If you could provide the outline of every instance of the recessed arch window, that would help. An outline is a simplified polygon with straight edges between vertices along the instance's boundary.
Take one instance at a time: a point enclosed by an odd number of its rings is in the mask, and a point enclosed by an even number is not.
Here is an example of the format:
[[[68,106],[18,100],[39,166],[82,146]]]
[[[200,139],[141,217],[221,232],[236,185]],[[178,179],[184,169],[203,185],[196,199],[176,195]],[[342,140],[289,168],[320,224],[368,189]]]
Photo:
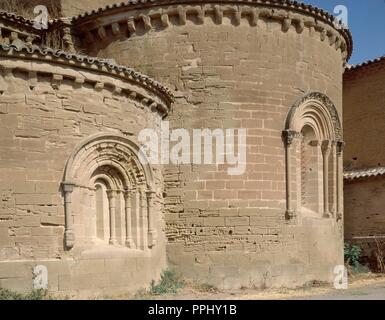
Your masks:
[[[292,107],[286,121],[286,128],[283,133],[285,143],[286,161],[286,215],[288,219],[294,218],[299,214],[303,216],[323,217],[340,216],[342,212],[342,145],[341,126],[337,111],[334,105],[328,97],[321,93],[314,92],[303,97]]]
[[[124,246],[132,249],[145,250],[155,245],[156,235],[153,224],[152,209],[153,205],[154,185],[152,171],[148,164],[144,164],[139,161],[143,155],[139,156],[140,148],[125,137],[110,135],[99,135],[90,139],[77,148],[69,160],[66,167],[64,184],[66,221],[66,246],[71,249],[75,243],[75,238],[80,239],[79,243],[91,243],[112,246]]]

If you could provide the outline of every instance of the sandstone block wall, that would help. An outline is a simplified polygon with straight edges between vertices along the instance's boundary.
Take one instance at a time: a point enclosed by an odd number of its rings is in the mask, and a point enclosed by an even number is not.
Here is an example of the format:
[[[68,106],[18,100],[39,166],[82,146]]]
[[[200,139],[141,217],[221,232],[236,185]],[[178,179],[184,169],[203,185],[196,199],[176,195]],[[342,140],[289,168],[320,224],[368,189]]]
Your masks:
[[[282,23],[270,18],[259,18],[256,25],[244,15],[238,21],[225,5],[216,7],[208,4],[204,15],[185,13],[185,7],[157,7],[125,12],[130,25],[120,24],[121,33],[115,34],[108,28],[114,19],[114,15],[104,17],[98,22],[89,23],[97,30],[97,23],[105,23],[104,32],[92,34],[99,41],[86,44],[89,54],[116,59],[120,63],[130,65],[175,89],[177,99],[169,119],[174,128],[247,128],[247,171],[241,176],[228,176],[226,165],[185,165],[164,167],[166,216],[167,254],[168,263],[189,277],[214,284],[225,289],[246,286],[297,286],[314,279],[331,281],[334,265],[343,264],[341,220],[338,224],[332,219],[301,217],[294,225],[285,221],[285,151],[281,135],[291,106],[307,92],[318,91],[326,94],[334,103],[342,117],[342,59],[344,53],[327,39],[322,42],[320,33],[311,28],[302,30],[293,24],[283,31]],[[164,18],[160,13],[175,9],[178,13]],[[342,167],[337,174],[342,175]]]
[[[75,220],[75,245],[72,249],[66,248],[64,233],[66,222],[62,184],[67,161],[76,148],[86,139],[96,134],[107,135],[117,134],[135,140],[140,130],[145,127],[159,128],[161,116],[133,96],[129,96],[123,91],[129,89],[157,100],[154,93],[136,85],[105,74],[60,64],[9,56],[0,58],[1,81],[0,117],[0,287],[22,290],[29,290],[32,286],[32,270],[37,264],[48,267],[49,287],[52,291],[68,292],[82,290],[95,292],[104,291],[135,290],[147,285],[158,277],[165,264],[164,224],[162,210],[163,179],[159,168],[154,167],[155,193],[153,222],[158,234],[157,244],[149,250],[133,250],[121,245],[117,246],[99,245],[95,241],[87,242],[82,237],[94,226],[93,198],[73,198],[74,206],[68,217]],[[81,211],[82,206],[90,209]],[[76,221],[82,221],[81,226]]]

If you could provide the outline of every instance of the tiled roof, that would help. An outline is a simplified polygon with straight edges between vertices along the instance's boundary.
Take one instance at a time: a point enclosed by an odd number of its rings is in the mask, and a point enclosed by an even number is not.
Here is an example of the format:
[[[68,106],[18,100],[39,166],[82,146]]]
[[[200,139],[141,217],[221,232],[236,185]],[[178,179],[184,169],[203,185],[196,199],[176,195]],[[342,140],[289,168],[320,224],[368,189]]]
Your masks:
[[[130,78],[137,82],[142,83],[150,87],[151,87],[165,95],[172,102],[174,98],[170,90],[151,78],[136,71],[130,68],[118,65],[108,59],[97,58],[84,55],[74,54],[49,48],[41,48],[35,45],[28,46],[20,42],[16,45],[0,44],[0,50],[11,54],[14,52],[23,53],[31,55],[37,54],[43,57],[51,59],[53,58],[69,60],[67,61],[84,64],[87,67],[103,67],[107,69],[107,71],[118,73],[123,73],[128,78]]]
[[[375,168],[363,169],[359,170],[349,171],[344,173],[344,179],[347,180],[353,180],[363,178],[367,178],[381,176],[385,176],[385,167],[377,167]]]
[[[348,67],[346,71],[349,73],[357,70],[361,70],[363,68],[373,66],[383,62],[385,63],[385,55],[381,56],[381,57],[363,62],[359,64],[353,65],[349,67]]]
[[[0,17],[5,19],[10,20],[14,22],[23,24],[27,26],[32,27],[34,23],[33,21],[25,18],[21,16],[15,14],[0,10]]]

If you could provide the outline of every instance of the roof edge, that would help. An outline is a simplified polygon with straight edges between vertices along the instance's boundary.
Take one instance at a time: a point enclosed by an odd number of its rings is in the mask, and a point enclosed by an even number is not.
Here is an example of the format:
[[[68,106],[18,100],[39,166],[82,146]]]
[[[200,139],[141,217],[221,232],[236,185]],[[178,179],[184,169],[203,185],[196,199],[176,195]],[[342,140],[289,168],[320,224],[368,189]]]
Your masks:
[[[41,48],[35,45],[30,46],[24,45],[14,45],[0,44],[0,50],[9,54],[13,54],[14,51],[18,54],[27,55],[27,58],[39,60],[36,56],[37,55],[48,61],[53,61],[57,59],[59,63],[63,64],[63,60],[68,61],[71,65],[78,64],[85,69],[89,69],[91,71],[103,71],[106,75],[117,76],[133,82],[163,97],[167,102],[169,108],[174,101],[174,97],[172,93],[169,89],[158,82],[147,76],[130,68],[115,64],[112,60],[96,58],[84,55],[75,54],[49,48]]]
[[[358,72],[362,70],[367,69],[371,67],[383,64],[385,67],[385,55],[382,56],[374,59],[373,59],[365,61],[361,63],[355,65],[351,65],[351,66],[346,68],[345,73],[346,74],[350,74],[356,72]]]
[[[385,167],[371,167],[373,168],[360,169],[349,171],[344,172],[344,179],[348,181],[350,181],[367,178],[385,176]]]

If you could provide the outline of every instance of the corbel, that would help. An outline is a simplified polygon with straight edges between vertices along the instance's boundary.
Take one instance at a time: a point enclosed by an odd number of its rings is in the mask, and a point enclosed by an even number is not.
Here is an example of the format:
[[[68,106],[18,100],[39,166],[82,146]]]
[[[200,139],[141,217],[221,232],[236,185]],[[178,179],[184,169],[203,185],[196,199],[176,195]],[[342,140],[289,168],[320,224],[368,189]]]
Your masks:
[[[186,18],[187,20],[186,14],[187,16],[186,9],[182,6],[178,6],[177,9],[178,14],[179,18],[179,22],[181,25],[185,25],[186,23]]]

